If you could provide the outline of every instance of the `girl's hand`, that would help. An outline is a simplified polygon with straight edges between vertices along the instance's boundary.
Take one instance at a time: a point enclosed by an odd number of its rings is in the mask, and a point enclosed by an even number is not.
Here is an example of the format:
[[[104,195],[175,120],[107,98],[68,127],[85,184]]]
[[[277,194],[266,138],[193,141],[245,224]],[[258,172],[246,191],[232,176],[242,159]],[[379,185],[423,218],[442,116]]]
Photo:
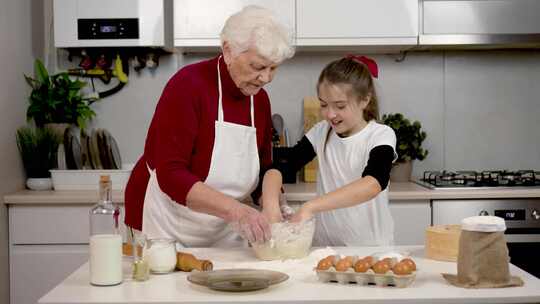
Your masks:
[[[314,215],[312,211],[310,209],[307,204],[304,204],[290,219],[289,221],[293,223],[298,223],[311,219]]]
[[[277,208],[263,208],[262,213],[267,219],[270,224],[275,223],[282,222],[283,220],[282,214],[278,204]]]

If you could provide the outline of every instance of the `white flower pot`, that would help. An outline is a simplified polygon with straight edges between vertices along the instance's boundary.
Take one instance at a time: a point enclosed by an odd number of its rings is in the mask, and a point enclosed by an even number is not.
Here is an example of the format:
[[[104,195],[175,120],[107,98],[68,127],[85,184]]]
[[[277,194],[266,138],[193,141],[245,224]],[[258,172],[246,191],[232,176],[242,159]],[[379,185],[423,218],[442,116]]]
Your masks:
[[[26,186],[31,190],[51,190],[52,188],[52,179],[50,178],[28,178],[26,182]]]

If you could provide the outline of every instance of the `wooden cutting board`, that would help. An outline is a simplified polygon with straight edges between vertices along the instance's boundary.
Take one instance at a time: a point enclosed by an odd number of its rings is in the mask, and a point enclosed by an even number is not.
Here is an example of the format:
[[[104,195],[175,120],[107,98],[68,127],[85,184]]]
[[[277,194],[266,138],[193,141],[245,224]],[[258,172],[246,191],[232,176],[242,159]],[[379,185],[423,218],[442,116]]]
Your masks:
[[[315,124],[322,120],[319,109],[320,105],[318,98],[313,96],[304,97],[303,103],[304,105],[303,111],[304,119],[304,134],[308,132]],[[317,164],[317,160],[316,158],[313,160],[304,167],[304,182],[316,182],[317,178],[318,165]]]

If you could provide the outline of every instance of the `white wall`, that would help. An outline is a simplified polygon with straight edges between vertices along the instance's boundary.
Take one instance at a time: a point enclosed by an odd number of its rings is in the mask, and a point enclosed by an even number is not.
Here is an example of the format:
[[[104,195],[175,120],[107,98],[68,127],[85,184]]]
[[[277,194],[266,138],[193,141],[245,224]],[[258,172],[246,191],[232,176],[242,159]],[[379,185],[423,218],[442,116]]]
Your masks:
[[[428,135],[424,145],[429,151],[428,159],[415,163],[414,175],[419,176],[423,170],[438,169],[518,169],[529,168],[540,169],[540,118],[540,97],[540,52],[536,50],[524,51],[508,51],[410,52],[402,62],[396,62],[396,55],[373,55],[379,64],[380,70],[378,85],[381,113],[401,112],[412,119],[420,121]],[[155,75],[145,71],[139,76],[132,72],[129,85],[116,95],[103,100],[96,109],[99,114],[94,124],[111,130],[119,143],[124,160],[133,163],[142,151],[145,136],[156,102],[167,79],[180,67],[214,54],[177,54],[164,57]],[[315,94],[315,82],[323,66],[340,55],[324,53],[300,53],[280,67],[274,80],[267,88],[271,98],[273,111],[283,115],[294,140],[301,136],[302,97]]]
[[[0,75],[0,119],[1,123],[0,134],[0,149],[1,153],[0,174],[0,197],[6,194],[24,188],[23,170],[16,144],[15,137],[16,129],[25,123],[25,112],[29,90],[23,78],[23,73],[31,73],[34,55],[39,53],[43,48],[43,6],[40,1],[24,0],[13,1],[9,0],[0,0],[0,61],[2,68]],[[5,205],[1,202],[0,207],[0,303],[9,303],[9,278],[8,255],[8,228],[7,211]]]

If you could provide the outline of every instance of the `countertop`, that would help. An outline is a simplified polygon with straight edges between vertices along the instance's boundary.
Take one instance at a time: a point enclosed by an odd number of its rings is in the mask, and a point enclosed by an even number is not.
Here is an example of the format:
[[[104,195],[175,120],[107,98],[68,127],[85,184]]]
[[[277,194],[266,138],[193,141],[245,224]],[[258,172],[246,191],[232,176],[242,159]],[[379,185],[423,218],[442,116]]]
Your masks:
[[[87,262],[52,290],[40,299],[39,303],[48,304],[81,303],[89,304],[108,303],[383,303],[458,303],[462,304],[473,303],[540,303],[540,280],[510,264],[511,273],[522,278],[525,283],[523,287],[517,287],[494,289],[465,289],[452,286],[443,279],[440,273],[457,273],[456,264],[423,259],[423,246],[408,246],[406,247],[394,247],[393,250],[410,253],[418,268],[415,281],[407,288],[368,286],[362,286],[354,284],[342,285],[335,283],[322,283],[318,281],[316,275],[312,270],[315,254],[311,255],[310,263],[301,263],[296,267],[289,267],[285,270],[274,262],[257,262],[249,249],[192,248],[188,250],[200,258],[210,258],[213,262],[217,270],[234,262],[239,266],[248,264],[258,268],[269,268],[274,265],[273,270],[279,270],[287,273],[291,277],[286,281],[263,290],[240,293],[230,293],[211,290],[205,287],[191,284],[187,280],[188,273],[176,272],[163,275],[152,275],[148,281],[138,282],[130,279],[129,260],[125,260],[124,281],[121,285],[106,287],[97,287],[89,284],[89,268]],[[372,247],[334,248],[340,254],[365,256],[374,253],[388,250],[388,248]],[[291,260],[279,263],[292,263]]]
[[[540,198],[540,187],[524,188],[486,188],[476,189],[472,188],[451,190],[449,189],[442,189],[434,190],[426,188],[412,182],[390,183],[389,199],[394,201],[448,199],[476,199],[499,198]],[[4,204],[16,204],[92,204],[96,202],[98,198],[98,192],[93,190],[67,191],[39,191],[24,190],[4,196]],[[298,183],[296,184],[285,184],[284,187],[288,201],[306,201],[316,197],[316,183]],[[123,191],[113,191],[113,201],[120,203],[124,203],[124,195]]]

